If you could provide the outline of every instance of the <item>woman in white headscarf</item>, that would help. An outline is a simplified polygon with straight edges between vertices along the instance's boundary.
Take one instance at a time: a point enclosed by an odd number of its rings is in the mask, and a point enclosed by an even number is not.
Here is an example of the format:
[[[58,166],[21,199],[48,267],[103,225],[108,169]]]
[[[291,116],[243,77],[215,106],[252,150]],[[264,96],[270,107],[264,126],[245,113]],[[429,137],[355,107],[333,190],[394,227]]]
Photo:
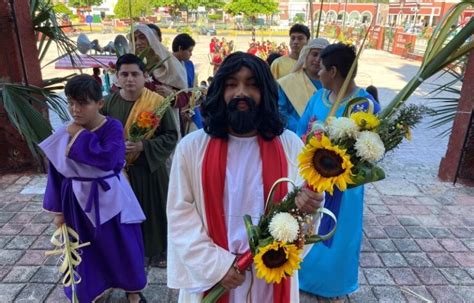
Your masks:
[[[134,26],[135,49],[135,53],[138,54],[149,49],[145,55],[147,68],[148,69],[160,62],[162,63],[156,68],[154,68],[150,76],[152,77],[151,82],[147,83],[146,87],[165,97],[167,97],[175,91],[188,88],[187,79],[187,74],[185,68],[178,59],[174,56],[163,46],[158,37],[152,29],[146,25],[141,24]],[[187,93],[181,93],[176,96],[173,104],[173,108],[172,112],[174,117],[180,139],[182,134],[181,127],[182,122],[180,115],[180,110],[186,107],[189,102],[189,97]]]
[[[153,30],[146,25],[140,24],[135,26],[134,27],[135,49],[135,53],[139,54],[148,48],[150,50],[145,54],[146,64],[148,68],[161,61],[163,61],[160,66],[153,70],[152,75],[153,79],[161,84],[169,86],[175,89],[182,89],[187,88],[187,82],[186,71],[183,66],[162,44]]]
[[[290,74],[279,79],[279,101],[278,99],[280,113],[286,118],[286,128],[296,133],[299,120],[305,109],[307,102],[316,91],[322,87],[318,74],[320,69],[319,60],[319,54],[330,42],[323,38],[317,38],[310,40],[300,53],[298,61],[294,66]]]

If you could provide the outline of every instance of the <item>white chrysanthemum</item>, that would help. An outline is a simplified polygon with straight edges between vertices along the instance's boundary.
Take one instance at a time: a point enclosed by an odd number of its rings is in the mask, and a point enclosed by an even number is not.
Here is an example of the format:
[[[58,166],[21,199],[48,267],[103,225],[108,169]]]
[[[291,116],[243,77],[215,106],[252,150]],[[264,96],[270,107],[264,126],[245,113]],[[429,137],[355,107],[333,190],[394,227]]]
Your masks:
[[[285,212],[280,212],[273,217],[269,225],[269,231],[271,235],[275,240],[290,243],[296,240],[298,236],[299,229],[299,225],[297,220],[290,214]]]
[[[353,119],[348,118],[344,117],[341,117],[336,119],[334,118],[330,119],[328,126],[328,135],[331,140],[338,140],[346,138],[355,138],[359,132],[359,127]]]
[[[385,152],[385,148],[380,136],[376,133],[369,131],[362,131],[359,135],[354,146],[356,150],[356,155],[362,159],[371,162],[379,161],[383,156]]]

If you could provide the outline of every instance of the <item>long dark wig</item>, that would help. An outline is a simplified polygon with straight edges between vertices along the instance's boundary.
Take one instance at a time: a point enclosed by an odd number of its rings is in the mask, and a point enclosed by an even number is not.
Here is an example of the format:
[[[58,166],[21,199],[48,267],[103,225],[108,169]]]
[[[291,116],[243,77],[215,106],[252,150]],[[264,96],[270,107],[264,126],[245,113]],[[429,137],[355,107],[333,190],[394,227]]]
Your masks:
[[[281,135],[284,129],[284,125],[278,109],[278,86],[267,64],[261,59],[253,55],[241,52],[235,52],[228,56],[219,68],[208,90],[207,97],[202,106],[202,115],[204,119],[204,131],[214,137],[227,139],[229,130],[227,114],[227,107],[224,99],[225,81],[229,76],[238,72],[244,66],[250,69],[255,77],[256,85],[260,88],[261,96],[261,101],[257,108],[258,112],[258,123],[257,130],[264,140],[270,140],[277,136]]]

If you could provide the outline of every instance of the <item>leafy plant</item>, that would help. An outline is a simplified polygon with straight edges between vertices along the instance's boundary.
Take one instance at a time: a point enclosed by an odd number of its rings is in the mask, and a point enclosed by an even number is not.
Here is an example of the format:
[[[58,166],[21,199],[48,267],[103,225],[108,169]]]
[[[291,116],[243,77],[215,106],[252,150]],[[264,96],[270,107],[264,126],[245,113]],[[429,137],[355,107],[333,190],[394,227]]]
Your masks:
[[[427,98],[434,103],[432,116],[436,118],[428,124],[430,128],[438,128],[453,122],[455,117],[461,93],[461,89],[464,78],[464,72],[462,68],[466,62],[465,57],[455,65],[447,69],[440,77],[444,75],[449,75],[453,78],[444,84],[432,84],[437,87],[429,93]],[[443,137],[451,134],[451,128],[447,128],[438,134]],[[449,94],[443,96],[442,94]]]
[[[14,126],[24,138],[31,152],[36,159],[40,159],[37,144],[49,136],[52,132],[52,128],[50,123],[44,116],[35,106],[46,107],[52,110],[58,114],[62,121],[68,121],[69,117],[64,105],[65,103],[63,99],[49,89],[42,88],[34,86],[24,86],[20,84],[15,84],[5,83],[0,85],[2,93],[1,100],[9,119]]]
[[[459,18],[464,11],[474,6],[474,0],[464,0],[452,7],[441,20],[435,29],[427,45],[421,66],[417,73],[395,97],[383,111],[380,115],[383,118],[391,116],[395,114],[397,110],[424,81],[434,75],[462,57],[474,48],[474,41],[469,39],[474,31],[474,19],[472,19],[459,31],[453,26],[458,22]]]
[[[60,14],[65,14],[72,17],[73,13],[64,3],[56,3],[53,8],[55,12],[55,13]]]
[[[103,2],[103,0],[70,0],[68,4],[74,7],[89,6],[95,5],[98,6],[102,4]]]
[[[258,15],[270,15],[278,12],[278,2],[273,0],[262,0],[258,1],[248,0],[231,0],[225,7],[226,11],[231,14],[236,15],[241,13],[255,21]]]
[[[66,77],[49,79],[43,81],[43,87],[11,83],[0,83],[1,96],[0,101],[11,123],[24,138],[33,156],[39,160],[40,156],[37,144],[49,136],[52,132],[52,128],[43,109],[49,109],[57,113],[61,120],[66,121],[69,119],[64,100],[54,92],[54,90],[63,88],[63,82],[75,75],[73,74]],[[73,63],[76,53],[76,46],[74,42],[67,37],[57,19],[54,7],[49,0],[30,0],[30,10],[35,38],[38,42],[39,60],[41,63],[53,42],[55,43],[61,55],[69,55]]]
[[[56,16],[53,4],[48,0],[30,0],[30,13],[32,17],[32,22],[36,40],[38,43],[39,61],[42,62],[52,43],[55,43],[60,55],[65,55],[69,56],[70,60],[75,64],[77,58],[76,53],[77,48],[75,43],[65,34],[63,30],[64,26],[61,26]],[[43,67],[57,60],[57,59],[43,66]]]

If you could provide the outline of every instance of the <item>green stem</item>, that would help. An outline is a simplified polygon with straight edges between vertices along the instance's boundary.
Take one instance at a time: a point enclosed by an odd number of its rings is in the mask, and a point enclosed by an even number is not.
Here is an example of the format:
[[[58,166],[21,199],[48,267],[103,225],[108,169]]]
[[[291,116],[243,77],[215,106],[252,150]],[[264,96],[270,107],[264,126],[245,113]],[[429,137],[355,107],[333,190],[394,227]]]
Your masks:
[[[202,303],[215,303],[226,291],[226,290],[220,283],[215,286],[212,289],[202,300]]]

